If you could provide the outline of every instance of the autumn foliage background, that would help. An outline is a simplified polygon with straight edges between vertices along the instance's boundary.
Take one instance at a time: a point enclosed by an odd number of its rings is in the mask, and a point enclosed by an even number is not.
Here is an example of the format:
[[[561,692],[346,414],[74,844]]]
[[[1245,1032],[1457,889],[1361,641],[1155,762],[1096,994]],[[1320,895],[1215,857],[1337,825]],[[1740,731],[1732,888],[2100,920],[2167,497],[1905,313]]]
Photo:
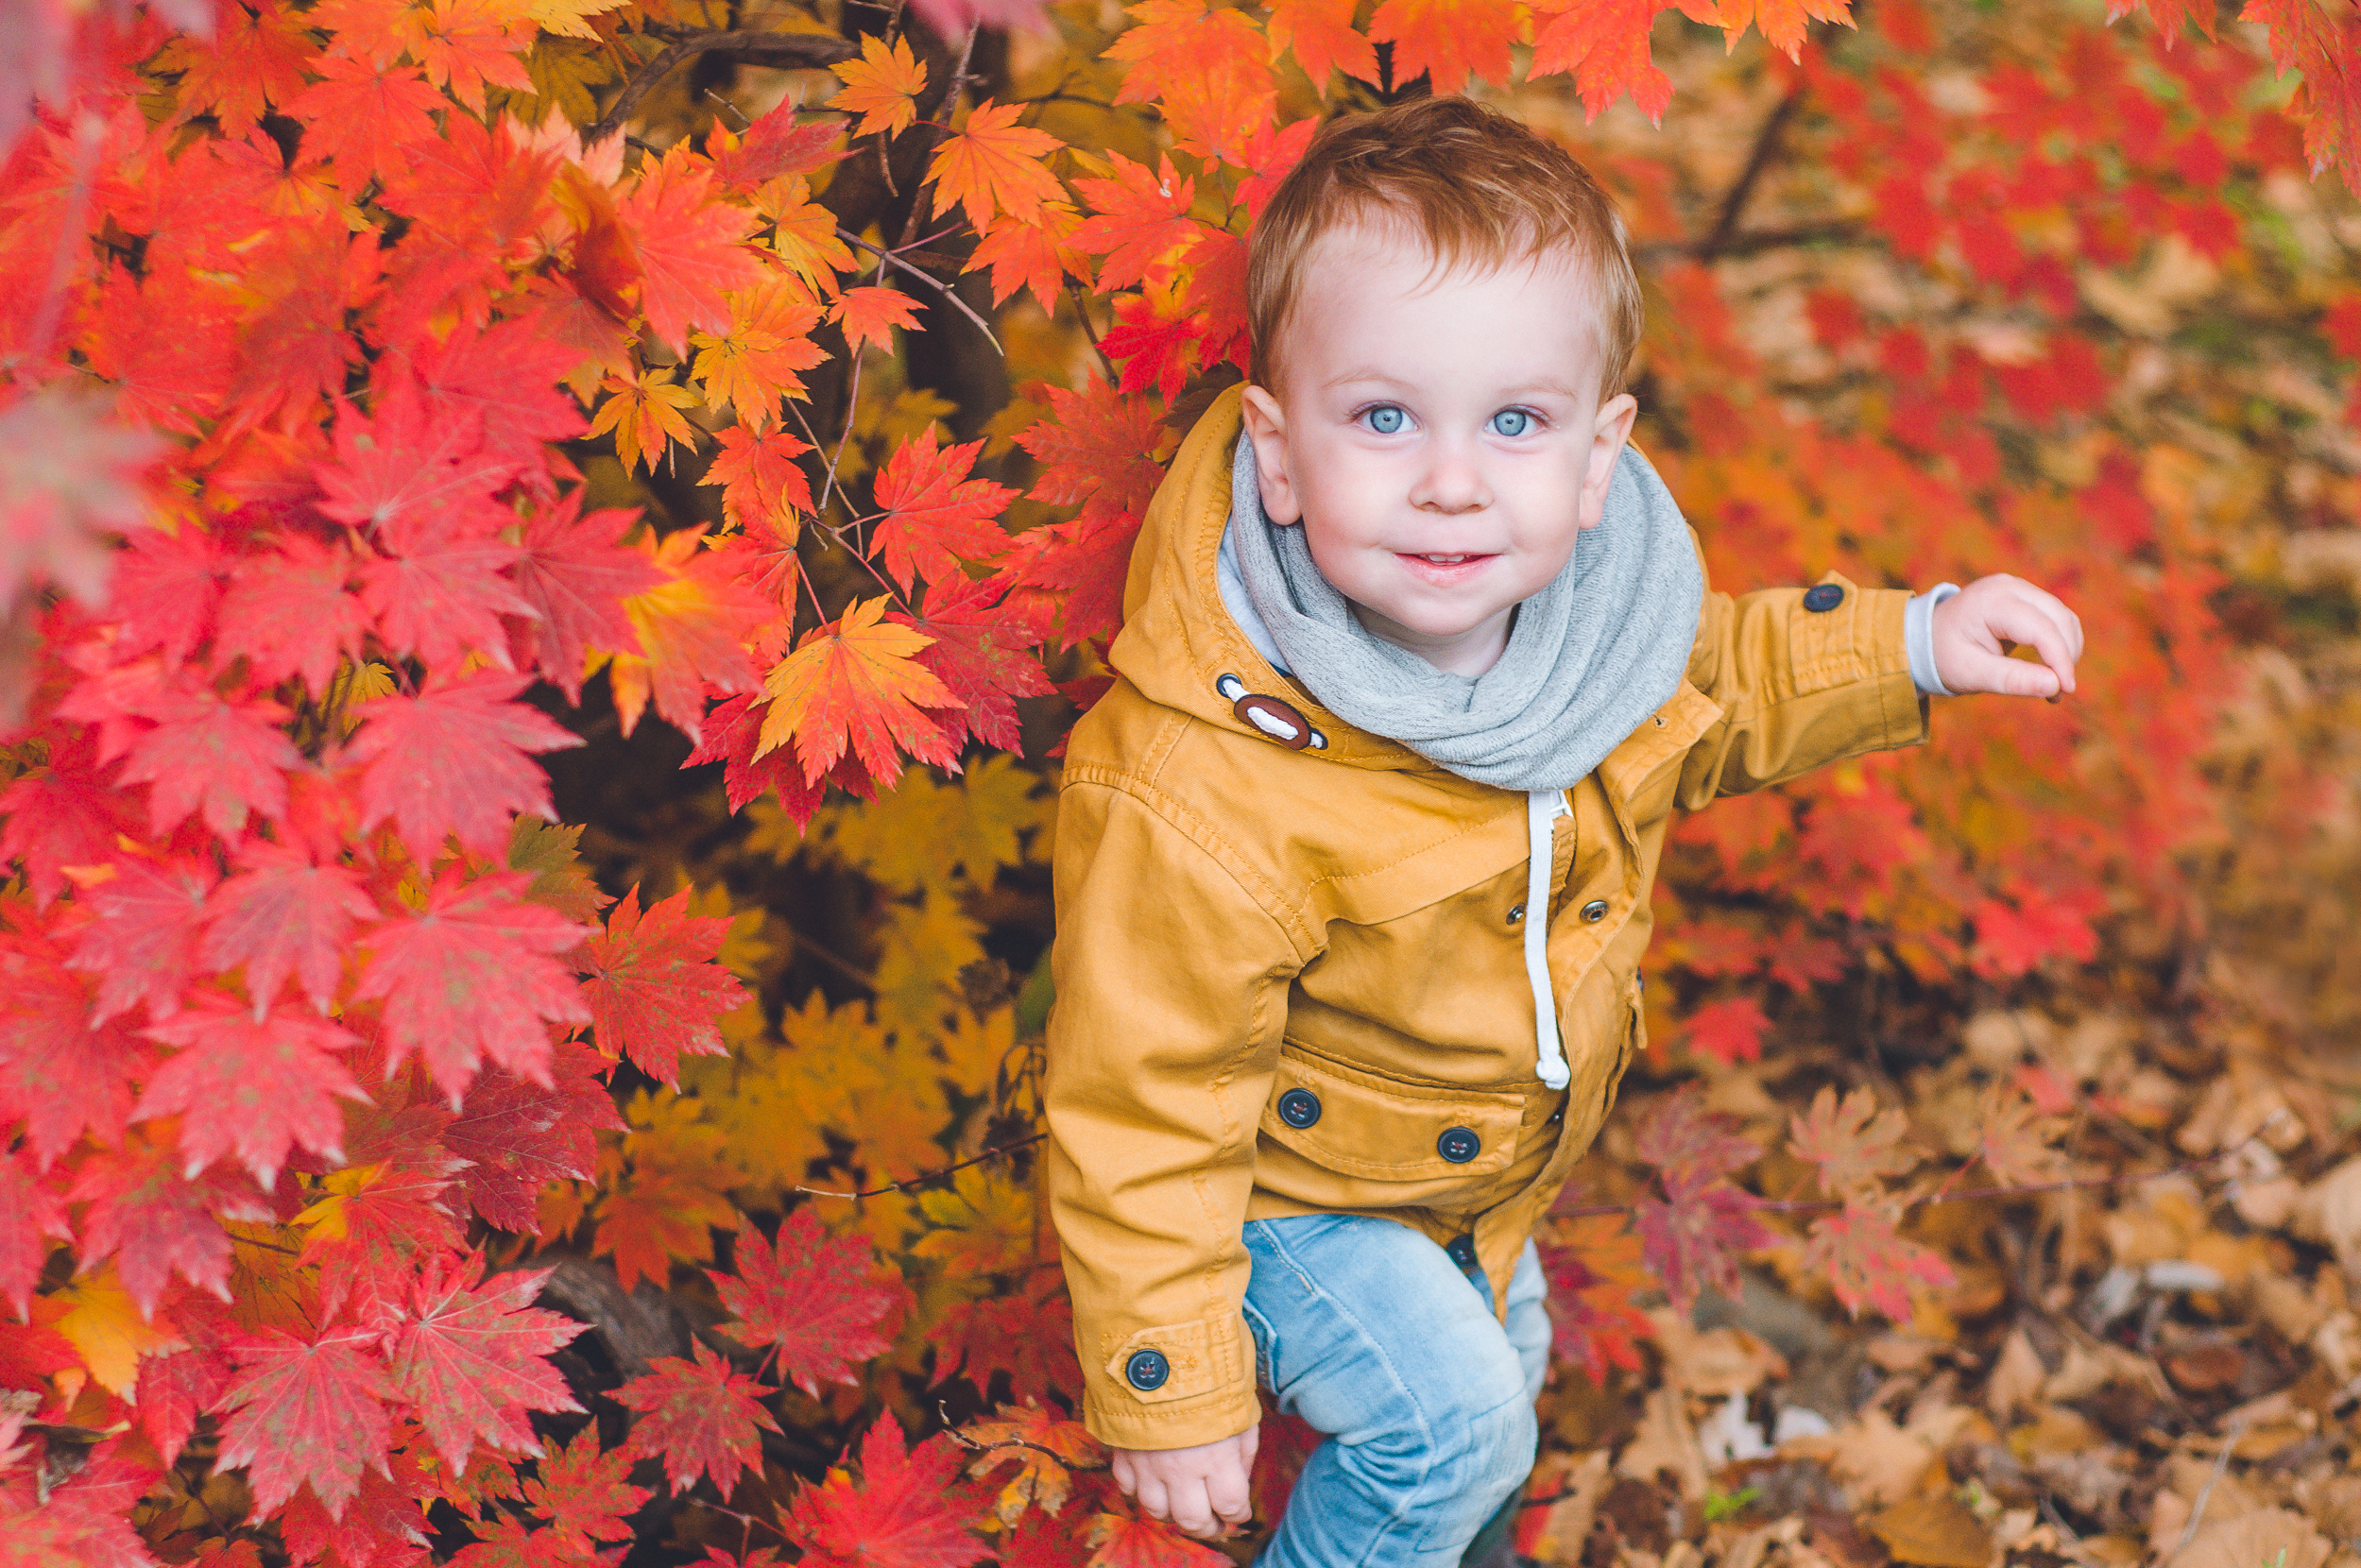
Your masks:
[[[2314,1568],[2361,1553],[2353,1408],[2361,1396],[2361,1082],[2354,723],[2361,686],[2361,15],[2351,0],[2160,1],[2113,18],[2080,0],[1480,0],[1140,1],[592,0],[6,0],[0,7],[0,1563],[556,1563],[1171,1564],[1220,1557],[1131,1515],[1079,1426],[1063,1293],[1033,1185],[1057,738],[1099,691],[1137,520],[1181,431],[1243,368],[1242,237],[1322,114],[1464,87],[1565,140],[1623,201],[1651,294],[1639,435],[1704,537],[1718,584],[1933,581],[2012,569],[2068,597],[2090,634],[2081,695],[2062,707],[1945,704],[1925,752],[1868,759],[1686,820],[1667,865],[1644,1061],[1548,1236],[1560,1348],[1520,1549],[1592,1568],[2106,1565]],[[1273,1520],[1306,1438],[1275,1423],[1257,1486]]]

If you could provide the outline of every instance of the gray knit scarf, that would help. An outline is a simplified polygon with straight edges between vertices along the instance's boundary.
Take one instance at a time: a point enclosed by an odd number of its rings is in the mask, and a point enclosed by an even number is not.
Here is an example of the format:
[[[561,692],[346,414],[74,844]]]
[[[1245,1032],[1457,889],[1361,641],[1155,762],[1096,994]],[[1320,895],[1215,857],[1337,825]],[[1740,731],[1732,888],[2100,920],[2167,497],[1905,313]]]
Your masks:
[[[1340,718],[1395,741],[1470,780],[1525,791],[1566,789],[1584,776],[1679,689],[1698,626],[1703,583],[1684,518],[1662,480],[1636,449],[1626,447],[1612,479],[1602,522],[1582,534],[1567,565],[1547,587],[1518,605],[1505,651],[1492,670],[1473,678],[1452,674],[1367,632],[1312,562],[1301,526],[1275,526],[1262,513],[1250,435],[1240,433],[1233,465],[1233,503],[1222,552],[1250,604],[1240,606],[1232,583],[1222,585],[1234,617],[1263,650]]]

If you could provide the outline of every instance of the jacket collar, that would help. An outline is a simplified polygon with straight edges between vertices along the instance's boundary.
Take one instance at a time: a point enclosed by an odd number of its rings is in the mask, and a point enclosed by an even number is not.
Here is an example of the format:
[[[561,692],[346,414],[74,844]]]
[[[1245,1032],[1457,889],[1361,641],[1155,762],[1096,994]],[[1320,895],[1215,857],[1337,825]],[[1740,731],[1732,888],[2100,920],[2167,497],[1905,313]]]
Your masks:
[[[1359,768],[1394,771],[1442,772],[1409,748],[1352,725],[1320,705],[1300,684],[1279,673],[1230,614],[1219,587],[1219,554],[1231,505],[1230,463],[1242,424],[1242,386],[1224,389],[1189,431],[1150,506],[1131,559],[1124,594],[1124,625],[1109,652],[1112,668],[1152,701],[1275,745],[1280,743],[1245,715],[1240,698],[1272,698],[1301,714],[1318,739],[1303,755]]]

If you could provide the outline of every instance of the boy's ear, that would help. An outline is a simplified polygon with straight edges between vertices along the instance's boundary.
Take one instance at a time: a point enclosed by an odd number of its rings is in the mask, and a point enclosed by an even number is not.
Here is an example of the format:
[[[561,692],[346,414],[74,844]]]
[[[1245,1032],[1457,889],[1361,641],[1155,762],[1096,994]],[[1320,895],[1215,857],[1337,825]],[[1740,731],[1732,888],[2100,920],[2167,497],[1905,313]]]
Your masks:
[[[1243,391],[1242,413],[1247,432],[1253,439],[1262,511],[1272,522],[1285,526],[1300,521],[1303,510],[1288,476],[1288,452],[1283,412],[1274,397],[1266,390],[1251,383]]]
[[[1600,405],[1594,425],[1593,444],[1589,452],[1580,498],[1579,527],[1585,530],[1596,527],[1602,520],[1605,503],[1617,461],[1628,441],[1636,417],[1637,403],[1633,396],[1625,392]]]

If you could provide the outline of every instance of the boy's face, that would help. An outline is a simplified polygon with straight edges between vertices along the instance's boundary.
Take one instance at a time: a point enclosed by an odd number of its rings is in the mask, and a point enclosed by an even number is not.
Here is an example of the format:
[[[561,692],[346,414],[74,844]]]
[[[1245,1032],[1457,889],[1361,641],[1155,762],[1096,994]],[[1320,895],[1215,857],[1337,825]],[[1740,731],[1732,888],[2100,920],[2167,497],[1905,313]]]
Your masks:
[[[1283,387],[1246,389],[1245,417],[1256,445],[1263,508],[1275,524],[1302,524],[1312,560],[1369,631],[1452,673],[1474,675],[1491,667],[1504,648],[1513,607],[1548,584],[1566,564],[1581,531],[1595,526],[1637,405],[1628,394],[1600,402],[1598,314],[1587,281],[1562,256],[1436,276],[1432,255],[1413,232],[1360,224],[1326,233],[1306,260],[1303,287],[1285,329]]]

